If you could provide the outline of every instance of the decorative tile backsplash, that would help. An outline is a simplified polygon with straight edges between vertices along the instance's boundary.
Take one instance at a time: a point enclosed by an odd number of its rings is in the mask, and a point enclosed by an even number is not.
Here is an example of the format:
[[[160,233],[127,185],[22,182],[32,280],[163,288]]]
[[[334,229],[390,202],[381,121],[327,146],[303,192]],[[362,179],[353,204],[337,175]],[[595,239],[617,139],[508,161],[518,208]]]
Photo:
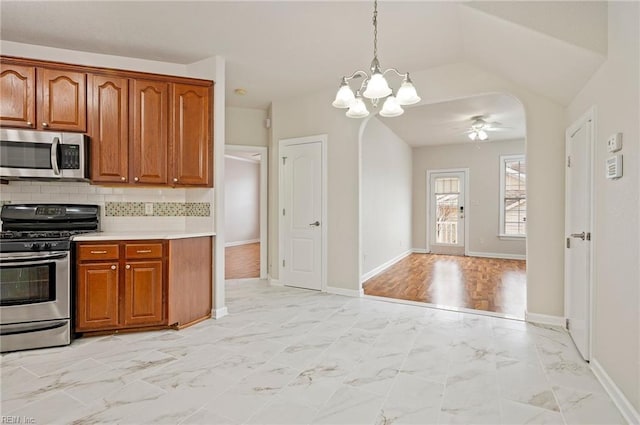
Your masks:
[[[148,216],[171,217],[206,217],[211,216],[210,203],[169,202],[153,202],[153,214]],[[145,213],[145,203],[141,202],[105,202],[105,217],[126,217],[147,216]]]

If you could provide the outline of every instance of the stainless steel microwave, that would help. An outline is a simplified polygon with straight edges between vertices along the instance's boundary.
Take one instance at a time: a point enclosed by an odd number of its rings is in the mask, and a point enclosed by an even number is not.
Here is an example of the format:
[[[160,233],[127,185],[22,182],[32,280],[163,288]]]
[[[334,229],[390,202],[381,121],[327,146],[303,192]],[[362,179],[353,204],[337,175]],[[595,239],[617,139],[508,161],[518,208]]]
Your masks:
[[[79,133],[37,131],[1,128],[0,133],[0,178],[11,180],[16,179],[37,179],[82,181],[89,179],[89,140],[87,136]]]

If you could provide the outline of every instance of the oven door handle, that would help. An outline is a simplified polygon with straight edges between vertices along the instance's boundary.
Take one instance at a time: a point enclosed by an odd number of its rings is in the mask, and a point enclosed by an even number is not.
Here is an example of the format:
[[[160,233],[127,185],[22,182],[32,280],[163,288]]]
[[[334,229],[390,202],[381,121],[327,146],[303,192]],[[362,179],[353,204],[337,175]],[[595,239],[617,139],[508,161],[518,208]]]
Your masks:
[[[21,334],[44,331],[55,329],[62,327],[68,324],[68,320],[62,320],[62,321],[28,324],[4,325],[0,327],[0,335],[4,336],[8,335]]]
[[[22,257],[8,257],[0,258],[0,265],[5,266],[14,266],[35,265],[40,264],[49,260],[65,259],[68,255],[67,251],[62,253],[39,255],[28,256]]]

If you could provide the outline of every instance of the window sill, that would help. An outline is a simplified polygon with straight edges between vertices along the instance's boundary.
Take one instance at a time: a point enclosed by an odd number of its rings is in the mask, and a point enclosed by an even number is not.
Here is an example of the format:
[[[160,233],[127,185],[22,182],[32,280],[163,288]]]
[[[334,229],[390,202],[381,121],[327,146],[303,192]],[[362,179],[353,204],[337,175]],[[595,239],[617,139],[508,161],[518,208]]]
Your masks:
[[[526,235],[511,235],[499,234],[498,237],[502,240],[526,240]]]

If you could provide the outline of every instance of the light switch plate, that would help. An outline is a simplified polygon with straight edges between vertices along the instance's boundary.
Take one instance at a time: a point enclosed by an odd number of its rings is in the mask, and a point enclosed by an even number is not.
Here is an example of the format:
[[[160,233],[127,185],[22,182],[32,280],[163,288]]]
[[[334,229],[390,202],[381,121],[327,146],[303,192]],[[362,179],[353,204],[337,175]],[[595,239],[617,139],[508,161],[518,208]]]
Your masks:
[[[607,146],[608,152],[616,152],[622,149],[622,133],[615,133],[608,138],[607,142]]]
[[[144,203],[145,215],[153,215],[154,213],[154,205],[152,202]]]

